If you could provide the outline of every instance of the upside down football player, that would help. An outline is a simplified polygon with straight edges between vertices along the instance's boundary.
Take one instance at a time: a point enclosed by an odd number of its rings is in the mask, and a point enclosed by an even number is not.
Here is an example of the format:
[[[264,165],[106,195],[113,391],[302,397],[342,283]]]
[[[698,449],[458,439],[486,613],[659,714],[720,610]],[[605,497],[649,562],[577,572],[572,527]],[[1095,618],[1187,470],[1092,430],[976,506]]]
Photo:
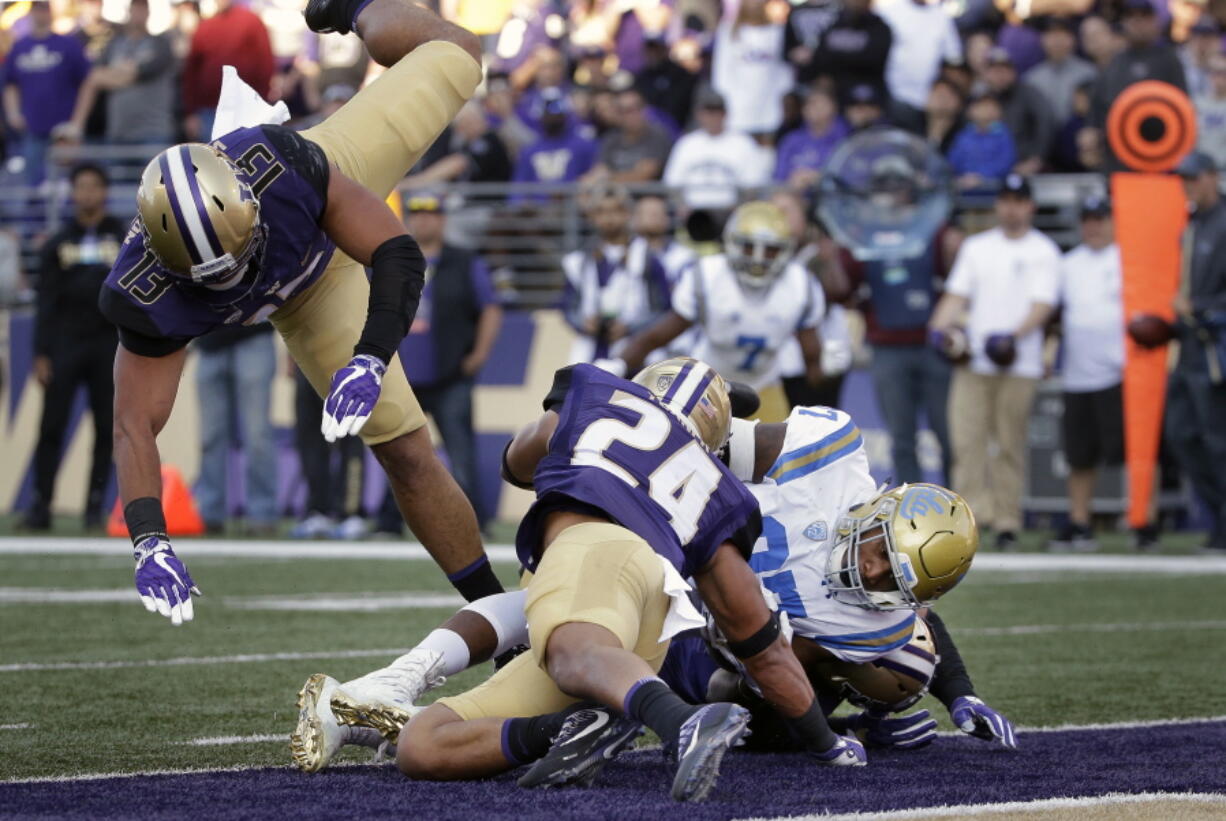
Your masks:
[[[535,761],[570,738],[597,739],[611,751],[632,740],[644,724],[656,732],[677,764],[671,793],[676,800],[701,800],[712,788],[723,754],[744,736],[750,713],[729,702],[695,706],[683,701],[657,675],[673,634],[702,622],[688,596],[687,577],[729,646],[814,761],[831,765],[862,765],[866,760],[861,742],[832,733],[810,684],[782,633],[746,560],[762,526],[755,499],[713,454],[728,440],[730,402],[723,378],[697,359],[672,359],[650,367],[633,383],[585,363],[559,371],[542,417],[515,436],[504,455],[504,474],[515,483],[533,486],[538,498],[521,523],[516,540],[519,559],[532,576],[525,589],[524,609],[531,647],[473,690],[437,701],[400,729],[396,763],[408,776],[438,780],[488,775]],[[396,732],[406,716],[392,704],[358,702],[363,694],[340,691],[327,700],[345,718]],[[559,783],[582,778],[583,772],[533,769],[527,783]],[[312,747],[309,711],[295,736],[295,747]],[[581,700],[605,706],[594,724],[578,720],[593,711],[570,707]]]
[[[212,143],[175,145],[158,155],[144,170],[138,193],[138,215],[100,294],[100,308],[119,328],[120,345],[115,358],[115,460],[126,522],[135,547],[137,589],[146,607],[178,624],[192,619],[195,584],[167,539],[156,437],[170,416],[190,340],[222,326],[272,321],[294,359],[326,402],[321,430],[328,440],[360,433],[386,471],[395,496],[412,530],[467,600],[503,591],[485,556],[472,507],[433,452],[423,414],[394,355],[415,315],[426,269],[423,253],[384,200],[470,96],[481,79],[480,46],[476,36],[405,0],[310,0],[304,15],[314,31],[358,31],[373,58],[389,70],[322,123],[301,133],[275,126],[239,127]]]
[[[950,637],[934,614],[930,616],[940,637],[941,663],[937,666],[926,624],[911,610],[880,610],[909,600],[904,594],[871,590],[896,586],[888,556],[898,553],[892,535],[900,525],[915,526],[924,543],[941,541],[940,533],[956,530],[958,539],[945,538],[941,549],[946,565],[940,578],[926,576],[909,594],[917,601],[930,601],[963,575],[974,550],[974,526],[959,497],[943,489],[925,485],[903,506],[910,519],[897,515],[903,492],[876,495],[858,432],[846,414],[826,408],[797,409],[787,423],[756,427],[739,421],[730,446],[731,467],[738,476],[761,483],[750,486],[766,514],[767,532],[750,561],[767,586],[777,593],[799,637],[791,642],[831,709],[845,693],[872,700],[869,711],[856,717],[849,727],[873,744],[915,748],[933,740],[935,724],[924,710],[900,720],[885,717],[886,712],[905,708],[917,698],[937,667],[932,690],[949,708],[956,724],[968,733],[1014,745],[1010,722],[977,698]],[[302,717],[295,735],[295,759],[302,769],[324,767],[344,742],[377,747],[383,740],[371,729],[339,725],[331,709],[339,687],[340,702],[366,701],[395,705],[407,715],[421,709],[410,706],[424,692],[462,669],[503,653],[526,639],[522,592],[497,595],[469,605],[393,665],[342,685],[323,675],[312,676],[301,694]],[[699,637],[675,638],[660,676],[693,703],[719,699],[737,691],[737,681],[719,669]],[[855,565],[866,591],[850,588],[828,598],[825,594],[828,572],[844,585]],[[755,710],[758,739],[784,740],[765,726],[771,719]],[[916,542],[904,538],[898,561],[910,568]],[[835,569],[828,569],[830,555],[842,557]],[[827,525],[846,518],[839,534]],[[921,514],[914,510],[922,500],[928,509]],[[346,704],[341,711],[350,719],[354,713]]]

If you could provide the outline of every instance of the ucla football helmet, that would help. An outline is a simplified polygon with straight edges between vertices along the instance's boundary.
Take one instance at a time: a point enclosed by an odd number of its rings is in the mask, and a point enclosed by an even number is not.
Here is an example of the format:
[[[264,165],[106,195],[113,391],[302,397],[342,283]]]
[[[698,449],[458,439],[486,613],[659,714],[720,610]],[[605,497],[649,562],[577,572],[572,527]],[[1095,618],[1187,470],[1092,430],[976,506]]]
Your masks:
[[[933,637],[926,622],[917,616],[911,638],[905,645],[889,652],[874,661],[859,663],[837,660],[819,663],[816,668],[815,685],[823,694],[843,699],[858,707],[881,713],[903,711],[918,701],[927,690],[933,678],[939,659]]]
[[[250,187],[238,177],[236,168],[220,150],[206,144],[180,144],[164,150],[147,165],[143,173],[137,196],[141,227],[146,246],[169,272],[199,285],[223,288],[235,285],[262,244],[263,231],[259,217],[259,204]]]
[[[721,375],[703,361],[687,357],[674,357],[644,368],[632,380],[646,388],[712,452],[719,450],[729,438],[731,419],[731,406],[727,384]]]
[[[785,214],[777,205],[766,201],[753,201],[741,205],[730,216],[724,230],[723,241],[726,259],[741,283],[749,289],[765,289],[774,282],[794,255],[795,243]]]
[[[826,575],[827,591],[837,600],[867,609],[885,610],[915,608],[929,604],[954,587],[968,572],[978,545],[978,533],[973,514],[965,500],[953,491],[933,484],[919,483],[893,488],[854,508],[838,524],[838,536],[830,555]],[[864,545],[879,540],[883,541],[893,580],[892,590],[867,590],[860,568],[860,556]]]

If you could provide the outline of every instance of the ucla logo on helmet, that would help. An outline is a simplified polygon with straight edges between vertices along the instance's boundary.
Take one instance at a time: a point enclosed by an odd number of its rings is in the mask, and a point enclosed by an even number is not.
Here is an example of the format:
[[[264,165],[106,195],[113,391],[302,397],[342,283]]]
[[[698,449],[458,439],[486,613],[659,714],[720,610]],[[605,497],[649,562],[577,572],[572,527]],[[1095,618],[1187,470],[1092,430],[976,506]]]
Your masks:
[[[816,521],[810,524],[804,529],[803,534],[807,538],[814,541],[825,541],[828,537],[828,529],[826,521]]]
[[[902,517],[909,519],[931,513],[943,513],[952,507],[952,499],[935,487],[920,486],[911,488],[906,492],[900,503],[899,512]]]

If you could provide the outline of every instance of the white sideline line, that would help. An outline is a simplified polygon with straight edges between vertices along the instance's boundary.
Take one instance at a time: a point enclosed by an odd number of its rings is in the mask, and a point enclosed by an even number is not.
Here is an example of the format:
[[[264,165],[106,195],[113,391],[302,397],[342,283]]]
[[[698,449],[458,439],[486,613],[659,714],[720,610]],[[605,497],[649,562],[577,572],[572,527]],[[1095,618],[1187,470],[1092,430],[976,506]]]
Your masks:
[[[140,601],[135,588],[78,590],[55,588],[14,588],[0,587],[0,604],[19,604],[26,603],[49,604],[72,604],[126,602]]]
[[[953,631],[956,636],[1006,636],[1077,632],[1125,632],[1207,630],[1226,629],[1226,620],[1207,620],[1203,621],[1102,623],[1029,625],[1020,625],[1003,627],[960,628]]]
[[[1226,715],[1175,719],[1165,719],[1125,722],[1090,724],[1065,724],[1050,726],[1019,726],[1015,728],[1018,736],[1061,732],[1104,731],[1190,725],[1226,722]],[[943,737],[962,737],[966,735],[959,730],[939,731],[937,735]]]
[[[8,731],[30,729],[34,726],[28,722],[21,722],[19,723],[4,724],[0,725],[0,731],[10,730]]]
[[[974,558],[976,570],[1051,572],[1087,571],[1097,573],[1157,573],[1186,575],[1226,574],[1226,556],[1099,554],[1080,555],[1037,553],[1002,554],[998,553],[980,553]],[[403,541],[377,541],[353,542],[205,540],[185,539],[176,543],[177,552],[188,560],[193,556],[214,557],[320,559],[356,559],[429,560],[429,555],[418,543]],[[25,538],[3,537],[0,541],[0,555],[85,555],[130,556],[130,543],[125,539],[73,538]],[[492,561],[514,562],[516,558],[513,544],[486,544],[486,551]]]
[[[372,612],[386,610],[428,608],[457,608],[466,603],[462,596],[449,593],[404,593],[400,594],[364,594],[275,597],[244,598],[228,597],[223,599],[224,605],[230,608],[248,610],[293,611]]]
[[[116,661],[76,661],[20,663],[0,665],[0,673],[57,670],[115,669],[183,666],[320,659],[363,658],[386,656],[395,657],[405,653],[406,647],[386,649],[348,650],[270,653],[204,657],[182,657],[163,659]]]
[[[227,767],[213,767],[145,770],[138,771],[91,772],[66,775],[10,778],[0,778],[0,784],[58,783],[152,776],[172,776],[242,772],[260,769],[292,770],[296,772],[296,768],[287,765],[239,765]],[[382,763],[370,762],[346,762],[330,765],[328,769],[355,768],[386,766]]]
[[[219,746],[241,744],[276,742],[289,742],[289,734],[257,734],[246,736],[224,736],[195,738],[187,741],[177,742],[181,745],[192,746]]]
[[[976,804],[952,805],[881,812],[859,812],[835,815],[825,814],[813,814],[770,818],[760,817],[744,821],[836,821],[860,821],[867,819],[893,820],[938,817],[956,817],[975,813],[1004,814],[1059,809],[1090,808],[1094,806],[1141,803],[1176,802],[1226,804],[1226,793],[1175,793],[1149,792],[1132,794],[1114,792],[1098,796],[1052,798],[1013,802]]]

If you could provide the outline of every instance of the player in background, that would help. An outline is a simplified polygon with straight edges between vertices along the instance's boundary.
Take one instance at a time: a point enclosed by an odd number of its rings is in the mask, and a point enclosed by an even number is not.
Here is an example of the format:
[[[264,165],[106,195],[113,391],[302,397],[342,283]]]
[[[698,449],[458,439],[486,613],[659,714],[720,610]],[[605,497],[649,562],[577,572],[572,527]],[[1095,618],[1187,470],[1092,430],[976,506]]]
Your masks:
[[[144,170],[138,194],[138,215],[99,297],[103,313],[119,327],[120,345],[115,358],[115,459],[126,522],[135,547],[136,584],[144,605],[179,624],[193,618],[191,594],[200,592],[169,542],[161,503],[160,460],[156,440],[172,409],[190,340],[221,326],[271,321],[316,391],[326,398],[321,430],[328,441],[360,433],[383,467],[409,525],[458,590],[470,600],[502,590],[485,557],[472,507],[434,454],[421,409],[394,354],[414,317],[427,268],[420,249],[384,200],[471,95],[481,78],[479,42],[472,34],[405,0],[310,0],[304,15],[315,31],[358,31],[372,57],[389,70],[321,124],[300,133],[274,126],[238,128],[210,144],[177,144],[158,155]]]
[[[387,704],[362,704],[338,692],[329,703],[343,721],[399,732],[396,763],[408,776],[440,780],[488,775],[541,759],[521,781],[525,786],[586,782],[588,771],[637,735],[641,723],[654,730],[678,762],[671,795],[678,800],[702,800],[713,786],[723,754],[743,737],[749,712],[731,703],[688,705],[657,677],[672,635],[699,621],[688,596],[690,577],[712,618],[729,639],[729,646],[818,762],[840,765],[864,764],[861,744],[830,732],[815,696],[745,560],[760,528],[756,501],[713,455],[727,440],[730,402],[724,380],[705,363],[678,358],[650,367],[633,383],[586,364],[559,371],[542,417],[519,433],[504,452],[504,479],[535,490],[537,498],[516,535],[519,560],[531,574],[524,607],[532,647],[474,690],[434,702],[400,730],[407,713]],[[580,742],[584,754],[555,760],[545,753]]]
[[[821,342],[816,329],[825,315],[825,302],[820,288],[801,266],[792,262],[795,241],[783,212],[773,203],[757,201],[740,205],[730,217],[724,231],[724,253],[701,257],[695,265],[685,270],[672,293],[671,310],[645,330],[633,336],[616,358],[596,363],[616,373],[634,374],[652,351],[664,347],[693,326],[703,331],[693,355],[707,362],[729,380],[746,383],[758,392],[763,403],[757,415],[762,421],[779,422],[787,417],[788,407],[777,360],[784,343],[794,336],[801,347],[807,380],[813,385],[821,381]]]

